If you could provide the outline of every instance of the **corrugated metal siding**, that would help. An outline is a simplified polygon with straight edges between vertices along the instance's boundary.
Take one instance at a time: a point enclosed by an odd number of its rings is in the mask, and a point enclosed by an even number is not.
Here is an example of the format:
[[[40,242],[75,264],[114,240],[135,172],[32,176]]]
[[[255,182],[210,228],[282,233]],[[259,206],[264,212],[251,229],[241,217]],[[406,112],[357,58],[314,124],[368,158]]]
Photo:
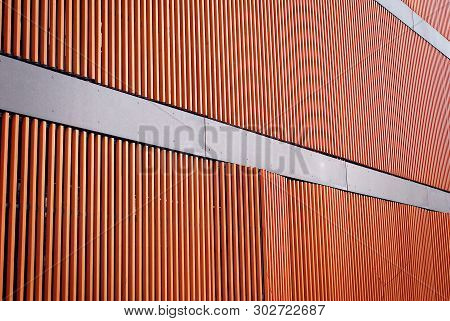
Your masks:
[[[0,299],[5,300],[328,300],[450,300],[449,248],[447,242],[450,226],[448,215],[352,194],[313,184],[294,181],[264,171],[199,158],[1,112],[0,149]],[[15,0],[0,3],[0,51],[89,79],[107,86],[181,107],[213,118],[444,189],[450,189],[449,139],[450,114],[447,91],[448,59],[372,0],[354,1],[347,0],[302,2],[212,1],[47,1]],[[411,1],[406,2],[448,38],[448,4]]]
[[[449,114],[446,81],[449,65],[447,59],[373,0],[355,1],[347,0],[298,2],[294,1],[179,1],[99,1],[76,0],[68,1],[2,1],[0,51],[93,80],[104,85],[180,107],[226,122],[424,183],[449,190],[448,170],[437,170],[448,164],[446,158],[450,150],[450,144],[444,135],[449,130]],[[427,13],[442,5],[422,1],[420,7]],[[442,3],[444,10],[437,10],[444,21],[449,8]],[[433,126],[425,126],[426,119],[432,119]]]
[[[0,297],[4,300],[258,300],[263,299],[259,176],[258,170],[199,158],[65,127],[7,113],[1,113],[0,206]]]
[[[344,122],[342,126],[345,131],[342,143],[345,149],[344,153],[350,160],[389,172],[389,153],[392,148],[387,142],[388,129],[386,125],[386,108],[388,108],[383,96],[383,89],[384,66],[382,60],[383,48],[380,41],[381,9],[374,1],[362,1],[358,2],[345,3],[345,7],[338,9],[337,28],[338,40],[336,44],[336,50],[339,54],[338,73],[341,77],[336,85],[336,94],[344,114]]]
[[[448,215],[353,194],[314,184],[295,181],[261,170],[199,158],[2,112],[0,134],[0,297],[4,300],[314,300],[441,300],[450,298],[450,250],[447,243],[450,226]]]
[[[264,256],[265,276],[264,280],[266,299],[274,300],[448,300],[450,295],[450,282],[448,270],[450,263],[450,254],[445,235],[449,233],[449,220],[448,215],[341,191],[319,185],[289,180],[270,173],[262,171],[260,180],[262,193],[266,196],[262,203]]]
[[[445,92],[446,80],[448,73],[448,59],[424,42],[419,41],[420,37],[414,33],[408,33],[408,28],[392,16],[382,15],[380,26],[382,48],[383,80],[383,87],[386,118],[385,122],[387,136],[385,140],[390,147],[388,172],[404,177],[414,177],[418,180],[448,190],[450,185],[450,177],[443,173],[450,172],[450,164],[447,159],[450,152],[450,141],[445,138],[450,130],[450,110],[448,106],[448,96]],[[426,162],[429,169],[423,167]],[[416,96],[418,92],[422,92],[420,96]],[[441,75],[438,70],[444,71]]]

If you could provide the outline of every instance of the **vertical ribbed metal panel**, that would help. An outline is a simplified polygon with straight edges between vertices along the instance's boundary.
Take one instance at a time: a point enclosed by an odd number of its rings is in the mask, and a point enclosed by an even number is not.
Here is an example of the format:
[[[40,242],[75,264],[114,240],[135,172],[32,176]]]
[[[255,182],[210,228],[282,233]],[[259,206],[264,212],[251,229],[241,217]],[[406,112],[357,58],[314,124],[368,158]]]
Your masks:
[[[1,45],[0,51],[90,79],[105,85],[173,105],[238,126],[340,157],[397,175],[449,190],[450,177],[435,169],[445,163],[450,144],[445,138],[449,114],[445,92],[449,60],[373,0],[357,1],[268,2],[246,1],[215,3],[200,1],[177,1],[173,3],[145,0],[48,1],[10,0],[0,6]],[[408,5],[447,37],[449,6],[442,1],[434,2],[407,0]]]
[[[449,298],[448,278],[449,254],[445,242],[450,226],[446,215],[288,179],[260,170],[208,160],[107,137],[6,113],[1,113],[1,229],[1,276],[3,300],[110,300],[114,299],[215,300],[429,300]]]
[[[263,171],[199,158],[1,112],[0,151],[0,299],[5,300],[263,300],[396,300],[449,299],[450,293],[448,269],[450,253],[446,243],[450,225],[446,215],[288,179]],[[190,110],[203,115],[443,189],[450,189],[447,90],[448,60],[373,0],[312,2],[204,1],[100,0],[47,1],[11,0],[0,3],[0,52],[78,75],[111,87]],[[406,0],[409,6],[448,38],[448,7],[441,2]]]
[[[292,288],[293,282],[291,281],[292,267],[292,262],[296,260],[291,258],[291,250],[292,242],[290,225],[291,213],[289,198],[288,183],[288,179],[261,170],[261,193],[266,196],[262,200],[262,233],[264,260],[264,279],[265,299],[270,300],[292,300]]]
[[[450,263],[444,235],[448,232],[448,216],[442,213],[431,212],[413,207],[340,191],[327,187],[285,179],[273,174],[261,171],[261,193],[266,196],[262,201],[262,235],[265,272],[264,285],[266,299],[274,300],[448,300],[448,274],[444,272]]]
[[[0,239],[2,300],[224,300],[263,300],[261,225],[260,184],[258,170],[213,161],[112,138],[12,114],[2,113],[0,143],[1,153],[1,220]]]

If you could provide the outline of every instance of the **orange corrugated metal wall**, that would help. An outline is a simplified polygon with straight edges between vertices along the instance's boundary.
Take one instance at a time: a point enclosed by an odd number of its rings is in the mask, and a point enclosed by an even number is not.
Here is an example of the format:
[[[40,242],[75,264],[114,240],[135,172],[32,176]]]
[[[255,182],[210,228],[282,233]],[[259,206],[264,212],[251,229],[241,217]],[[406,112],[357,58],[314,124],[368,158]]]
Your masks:
[[[220,300],[257,299],[450,299],[448,215],[347,193],[326,187],[294,181],[259,170],[198,158],[12,114],[2,113],[0,145],[0,292],[1,299],[65,300],[216,299]],[[298,1],[215,1],[87,0],[53,1],[7,0],[0,3],[0,52],[86,78],[101,84],[186,109],[216,119],[446,190],[450,189],[449,141],[446,136],[450,128],[446,88],[449,60],[372,0]],[[410,0],[409,5],[446,36],[448,6]]]
[[[0,297],[5,300],[250,300],[262,300],[262,265],[260,231],[259,177],[257,170],[213,161],[103,136],[8,113],[1,113],[0,205]]]
[[[450,298],[450,250],[447,243],[450,227],[449,215],[353,194],[314,184],[295,181],[265,171],[200,158],[104,136],[9,113],[1,113],[0,139],[0,297],[5,300],[329,300],[441,300]]]
[[[444,134],[450,130],[447,88],[449,60],[373,0],[293,1],[257,1],[253,0],[225,1],[86,0],[52,1],[8,0],[1,7],[1,52],[94,80],[98,83],[179,107],[236,125],[446,190],[450,189],[449,165],[447,161],[450,145]],[[449,6],[443,2],[411,1],[411,6],[427,17],[429,12],[437,13],[445,35]],[[427,119],[434,119],[430,127]]]
[[[337,190],[319,185],[294,181],[263,171],[260,182],[262,193],[267,196],[262,200],[264,267],[264,282],[266,298],[272,300],[450,300],[450,275],[447,270],[450,265],[450,251],[447,238],[450,232],[448,215]]]

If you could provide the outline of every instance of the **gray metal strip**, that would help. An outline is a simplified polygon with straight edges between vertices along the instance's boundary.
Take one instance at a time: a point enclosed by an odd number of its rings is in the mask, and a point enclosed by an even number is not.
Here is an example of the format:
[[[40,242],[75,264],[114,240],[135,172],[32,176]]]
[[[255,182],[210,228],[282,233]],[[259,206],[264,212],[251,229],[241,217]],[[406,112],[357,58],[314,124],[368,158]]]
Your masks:
[[[322,154],[199,116],[113,90],[85,81],[7,57],[0,56],[0,109],[63,124],[135,141],[208,158],[263,169],[288,177],[366,195],[438,211],[450,212],[450,194],[430,187],[359,166]]]
[[[433,46],[438,50],[442,52],[447,58],[450,58],[450,43],[445,37],[419,16],[414,12],[412,12],[413,22],[413,30]]]
[[[282,152],[279,154],[284,156],[279,163],[280,169],[276,171],[270,170],[272,171],[290,178],[299,179],[305,181],[319,184],[343,190],[347,190],[346,173],[345,161],[341,160],[316,152],[286,143],[280,143]]]
[[[82,80],[3,56],[0,56],[0,108],[5,110],[106,134],[161,147],[175,150],[199,156],[205,156],[203,131],[204,119],[198,116],[133,96],[87,82]]]
[[[374,0],[395,16],[405,24],[448,58],[450,59],[450,44],[448,40],[434,28],[430,25],[421,17],[403,2],[400,0]]]
[[[209,158],[267,170],[284,176],[345,190],[347,189],[346,178],[346,170],[344,161],[283,142],[212,120],[206,118],[205,122],[206,136],[206,156]]]
[[[437,211],[446,212],[450,212],[450,193],[449,193],[429,187],[428,187],[427,193],[428,191],[428,209]]]
[[[348,191],[401,203],[429,209],[428,191],[428,187],[424,185],[403,179],[387,174],[353,164],[347,162],[347,175]]]
[[[374,0],[377,2],[392,14],[395,16],[410,28],[413,29],[413,21],[412,12],[413,12],[410,7],[400,0]]]

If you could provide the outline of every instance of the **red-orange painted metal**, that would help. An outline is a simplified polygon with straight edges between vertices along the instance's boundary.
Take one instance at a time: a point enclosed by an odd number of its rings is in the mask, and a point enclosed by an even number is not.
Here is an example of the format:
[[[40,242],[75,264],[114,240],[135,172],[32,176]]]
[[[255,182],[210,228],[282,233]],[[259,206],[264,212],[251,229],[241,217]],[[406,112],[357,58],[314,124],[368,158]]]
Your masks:
[[[195,157],[1,111],[0,146],[0,300],[450,300],[450,250],[447,243],[450,230],[448,215],[349,193],[322,186],[292,180],[261,170]],[[446,190],[450,190],[447,87],[448,59],[373,0],[354,1],[346,0],[298,2],[292,1],[207,1],[95,0],[47,1],[11,0],[0,3],[0,52],[84,77],[101,84],[158,101],[277,138]],[[441,1],[404,0],[408,5],[448,38],[448,7]]]
[[[262,300],[264,291],[261,237],[259,171],[123,141],[8,113],[1,113],[1,150],[7,154],[1,161],[2,185],[2,211],[2,242],[1,250],[3,266],[0,278],[6,290],[1,299],[28,300],[140,300],[144,299],[185,300]]]
[[[302,2],[246,1],[221,3],[181,0],[168,3],[148,0],[49,1],[9,0],[0,5],[1,34],[0,51],[94,80],[98,83],[169,104],[225,122],[417,181],[448,190],[450,185],[448,157],[449,143],[444,134],[448,131],[448,103],[445,99],[447,88],[445,79],[450,67],[447,58],[385,9],[373,0],[354,1],[344,0]],[[404,0],[409,6],[448,38],[450,7],[443,1]]]
[[[260,180],[261,191],[266,196],[263,200],[262,220],[265,271],[264,287],[266,299],[275,300],[448,300],[450,291],[447,269],[449,262],[448,247],[438,245],[445,243],[445,233],[448,233],[448,215],[341,191],[318,185],[290,180],[262,171]],[[432,251],[437,248],[443,251]]]

